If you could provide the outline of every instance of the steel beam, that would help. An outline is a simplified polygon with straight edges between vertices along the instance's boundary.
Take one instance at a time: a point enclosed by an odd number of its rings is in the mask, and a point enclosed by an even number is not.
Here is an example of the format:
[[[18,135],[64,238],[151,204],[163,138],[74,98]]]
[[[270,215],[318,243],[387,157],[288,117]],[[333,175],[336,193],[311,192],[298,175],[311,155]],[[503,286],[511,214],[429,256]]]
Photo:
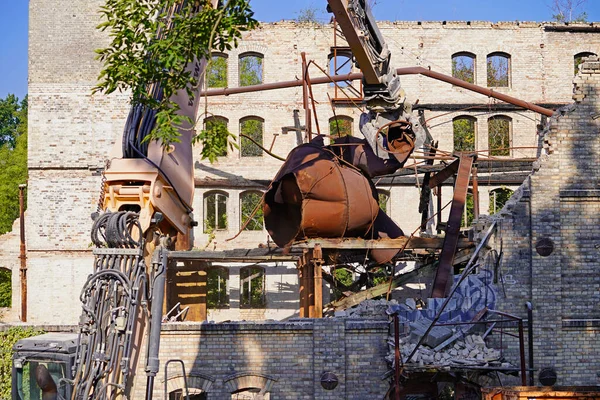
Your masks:
[[[442,251],[440,255],[440,262],[433,285],[432,298],[441,298],[445,297],[451,285],[451,278],[453,274],[453,261],[459,240],[460,227],[467,194],[472,165],[474,160],[472,156],[460,156],[458,171],[450,213],[446,229]]]

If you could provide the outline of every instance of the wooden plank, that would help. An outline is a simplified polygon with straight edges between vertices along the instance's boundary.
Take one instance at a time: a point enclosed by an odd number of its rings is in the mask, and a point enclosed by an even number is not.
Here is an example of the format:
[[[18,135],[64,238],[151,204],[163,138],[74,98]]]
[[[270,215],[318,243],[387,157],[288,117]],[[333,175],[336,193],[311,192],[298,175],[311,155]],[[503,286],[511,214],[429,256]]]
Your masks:
[[[313,238],[294,243],[291,248],[302,249],[308,249],[313,248],[318,245],[325,249],[337,249],[341,250],[348,249],[399,249],[404,247],[406,250],[421,249],[442,249],[444,238],[433,238],[413,237],[409,239],[409,237],[404,236],[394,239],[389,238],[374,240],[370,240],[359,238]],[[458,248],[464,248],[473,247],[474,243],[464,238],[458,239]]]

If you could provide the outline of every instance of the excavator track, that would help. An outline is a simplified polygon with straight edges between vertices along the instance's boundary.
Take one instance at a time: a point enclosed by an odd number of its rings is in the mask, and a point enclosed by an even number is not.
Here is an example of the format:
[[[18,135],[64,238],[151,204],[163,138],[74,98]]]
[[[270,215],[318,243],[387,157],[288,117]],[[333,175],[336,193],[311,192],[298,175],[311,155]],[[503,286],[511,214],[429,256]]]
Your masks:
[[[79,338],[77,352],[73,400],[105,400],[128,397],[136,362],[132,358],[133,347],[140,348],[138,343],[143,324],[140,319],[145,320],[144,315],[148,313],[149,286],[149,273],[144,256],[145,241],[137,212],[108,212],[98,215],[95,219],[91,233],[95,259],[93,272],[88,278],[81,292],[82,312],[79,324]]]

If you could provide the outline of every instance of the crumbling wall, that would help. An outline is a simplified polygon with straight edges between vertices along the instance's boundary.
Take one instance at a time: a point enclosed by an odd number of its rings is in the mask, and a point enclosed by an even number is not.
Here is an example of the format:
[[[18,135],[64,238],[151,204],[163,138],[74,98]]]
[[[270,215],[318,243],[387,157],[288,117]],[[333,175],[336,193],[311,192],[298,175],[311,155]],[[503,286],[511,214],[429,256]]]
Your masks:
[[[535,368],[552,367],[558,372],[558,385],[595,385],[599,383],[600,372],[597,361],[600,356],[600,342],[596,340],[600,332],[600,290],[600,263],[598,259],[600,243],[600,192],[598,188],[600,163],[599,113],[600,61],[597,57],[591,57],[584,63],[575,79],[573,99],[575,103],[560,110],[550,119],[544,138],[544,153],[536,163],[534,171],[501,213],[493,217],[500,225],[492,246],[503,255],[499,271],[501,290],[505,295],[498,296],[500,309],[526,318],[525,302],[529,301],[533,303],[534,345]]]

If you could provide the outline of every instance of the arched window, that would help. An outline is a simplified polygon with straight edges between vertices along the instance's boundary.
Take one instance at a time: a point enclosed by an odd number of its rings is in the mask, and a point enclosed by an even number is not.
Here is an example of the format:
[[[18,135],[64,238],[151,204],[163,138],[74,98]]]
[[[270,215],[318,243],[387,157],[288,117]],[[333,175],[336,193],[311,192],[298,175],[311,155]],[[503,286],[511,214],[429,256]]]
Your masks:
[[[492,156],[510,156],[511,138],[511,118],[504,116],[495,116],[488,119],[488,142],[489,154]]]
[[[475,83],[475,75],[476,57],[474,54],[466,52],[455,53],[452,57],[452,76],[459,79],[469,83]]]
[[[228,290],[229,272],[227,268],[216,266],[207,269],[207,308],[229,308],[229,294]]]
[[[224,382],[230,391],[232,400],[255,400],[253,399],[269,400],[273,385],[278,381],[272,377],[258,373],[248,372],[242,372],[225,378]]]
[[[249,86],[263,83],[263,55],[259,53],[250,52],[244,53],[239,56],[239,86]]]
[[[455,152],[471,152],[475,151],[476,125],[476,118],[468,116],[459,116],[453,119],[453,146]]]
[[[501,210],[509,199],[513,195],[514,191],[510,189],[506,188],[499,188],[493,190],[489,192],[489,214],[492,215],[496,213]]]
[[[511,56],[509,54],[500,52],[492,53],[487,56],[487,87],[509,87],[510,85]]]
[[[389,215],[389,213],[388,213],[390,209],[389,205],[390,193],[389,191],[378,189],[378,200],[379,208],[385,213]]]
[[[262,192],[245,192],[240,195],[240,222],[243,230],[260,231],[264,229],[264,221],[262,205]]]
[[[329,123],[329,133],[332,139],[339,138],[346,136],[352,136],[353,132],[353,118],[346,116],[339,116],[330,118]]]
[[[224,192],[214,191],[204,194],[204,233],[210,233],[216,230],[227,230],[227,207],[228,195]]]
[[[0,268],[0,307],[11,307],[12,295],[12,270],[4,268]]]
[[[240,308],[264,308],[266,304],[265,293],[265,271],[264,267],[252,266],[240,268]]]
[[[206,86],[209,88],[222,88],[227,87],[227,69],[228,65],[227,60],[227,55],[223,54],[217,54],[212,56],[210,60],[207,64],[206,71]]]
[[[577,74],[579,70],[579,67],[582,63],[584,58],[591,56],[596,56],[596,54],[591,52],[580,52],[574,56],[574,74]]]
[[[228,123],[228,119],[224,117],[220,116],[211,116],[204,119],[204,128],[207,130],[211,130],[219,127],[223,127],[227,131]],[[223,150],[216,156],[223,157],[227,156],[227,142],[222,146]]]
[[[198,373],[193,372],[187,375],[187,379],[184,379],[183,375],[179,372],[169,376],[167,383],[169,390],[168,400],[182,400],[186,399],[185,386],[187,381],[188,392],[189,392],[189,400],[204,400],[209,399],[207,395],[211,387],[215,380],[213,377]],[[175,370],[175,365],[171,367]]]
[[[257,117],[244,117],[240,122],[240,152],[242,157],[259,157],[263,155],[262,149],[256,145],[253,141],[263,146],[263,127],[264,119]],[[241,136],[241,135],[244,135],[248,137]],[[248,139],[247,137],[252,139],[253,140]]]
[[[348,74],[352,72],[352,64],[353,56],[351,52],[345,51],[341,51],[337,50],[335,53],[331,53],[328,57],[329,63],[329,76],[344,75]],[[339,87],[345,87],[351,85],[351,81],[341,81],[337,83]],[[330,86],[334,86],[334,84],[330,82]]]

